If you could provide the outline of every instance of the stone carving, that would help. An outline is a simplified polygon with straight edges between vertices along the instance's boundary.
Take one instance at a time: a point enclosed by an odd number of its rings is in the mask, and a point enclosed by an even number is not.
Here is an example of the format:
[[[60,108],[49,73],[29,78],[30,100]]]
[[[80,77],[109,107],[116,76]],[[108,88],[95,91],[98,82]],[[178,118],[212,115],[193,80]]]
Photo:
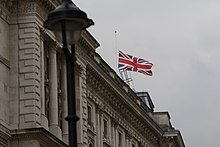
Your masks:
[[[8,21],[9,15],[9,11],[11,8],[13,4],[13,1],[15,0],[0,0],[0,18],[1,16],[4,20]]]
[[[15,0],[0,0],[0,5],[1,3],[4,8],[8,8],[12,6],[14,1]]]
[[[25,0],[20,1],[10,0],[0,0],[0,8],[2,7],[3,9],[7,11],[8,15],[10,14],[8,12],[13,15],[23,15],[36,14],[45,20],[47,16],[47,14],[55,8],[60,2],[59,0],[37,0],[33,1]],[[0,15],[1,13],[1,8],[0,10]],[[20,9],[17,9],[18,8]]]

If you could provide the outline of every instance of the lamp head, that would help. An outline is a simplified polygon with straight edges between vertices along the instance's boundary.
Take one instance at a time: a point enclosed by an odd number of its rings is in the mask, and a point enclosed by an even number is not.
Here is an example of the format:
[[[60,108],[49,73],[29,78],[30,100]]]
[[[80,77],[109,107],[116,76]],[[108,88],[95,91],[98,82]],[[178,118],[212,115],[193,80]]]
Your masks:
[[[62,26],[63,22],[65,25],[65,29],[67,36],[67,43],[70,44],[72,43],[70,39],[74,39],[73,42],[77,40],[76,38],[80,36],[79,33],[83,30],[94,24],[94,22],[90,19],[88,18],[86,13],[82,11],[70,0],[62,0],[61,4],[54,10],[50,12],[47,19],[44,23],[44,27],[54,32],[56,36],[62,36]],[[58,38],[57,38],[59,42],[59,40],[62,41]],[[76,33],[79,35],[74,35]],[[75,36],[75,40],[74,38]]]

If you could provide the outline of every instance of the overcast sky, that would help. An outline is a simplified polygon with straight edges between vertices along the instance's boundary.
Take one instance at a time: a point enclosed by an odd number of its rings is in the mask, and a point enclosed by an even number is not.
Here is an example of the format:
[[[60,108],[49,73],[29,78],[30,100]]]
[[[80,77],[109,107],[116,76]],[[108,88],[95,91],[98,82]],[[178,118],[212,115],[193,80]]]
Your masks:
[[[97,51],[108,64],[114,69],[116,69],[116,47],[126,53],[149,60],[154,64],[152,78],[138,73],[131,73],[136,91],[148,91],[155,105],[157,111],[169,111],[173,126],[181,131],[186,147],[215,147],[219,146],[220,128],[219,130],[220,120],[219,110],[220,100],[220,42],[220,0],[137,0],[133,1],[129,0],[74,0],[75,4],[87,13],[89,18],[90,16],[96,24],[88,29],[101,45]],[[115,37],[115,31],[117,31],[117,37]]]

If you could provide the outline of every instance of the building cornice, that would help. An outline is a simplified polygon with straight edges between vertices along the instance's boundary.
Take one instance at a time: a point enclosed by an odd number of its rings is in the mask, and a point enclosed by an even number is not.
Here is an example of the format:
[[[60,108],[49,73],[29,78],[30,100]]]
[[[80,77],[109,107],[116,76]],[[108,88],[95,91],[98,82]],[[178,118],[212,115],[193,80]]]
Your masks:
[[[91,35],[89,31],[85,30],[83,31],[82,32],[81,36],[82,36],[80,41],[78,42],[82,43],[87,44],[87,48],[93,49],[95,51],[100,45],[96,39]]]

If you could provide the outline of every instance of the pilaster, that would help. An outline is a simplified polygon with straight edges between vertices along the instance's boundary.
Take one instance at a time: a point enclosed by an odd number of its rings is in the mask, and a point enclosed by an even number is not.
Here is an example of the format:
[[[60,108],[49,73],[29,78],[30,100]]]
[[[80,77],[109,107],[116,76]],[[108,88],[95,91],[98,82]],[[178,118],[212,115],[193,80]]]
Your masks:
[[[21,128],[25,128],[36,127],[40,126],[40,116],[41,112],[40,111],[41,105],[40,94],[41,96],[40,87],[41,87],[40,82],[41,81],[40,76],[40,44],[39,37],[40,35],[38,26],[34,23],[23,23],[18,25],[18,33],[19,31],[18,38],[18,62],[19,68],[18,72],[19,80],[18,78],[19,88],[19,122],[19,127]]]
[[[102,124],[103,126],[102,121],[103,115],[103,111],[99,106],[98,117],[98,123],[99,121],[97,132],[98,132],[98,136],[99,140],[98,139],[99,143],[99,147],[103,147],[103,133]]]
[[[96,146],[98,147],[102,146],[100,145],[101,143],[101,134],[100,136],[101,129],[100,131],[101,127],[100,128],[101,124],[101,121],[100,123],[101,118],[100,120],[101,111],[98,106],[97,104],[96,107],[96,118],[97,126],[96,124],[97,129],[96,127],[97,135],[97,139]]]
[[[46,102],[45,89],[46,88],[45,85],[45,58],[46,54],[45,56],[44,45],[45,47],[44,42],[45,44],[44,39],[46,33],[44,29],[42,28],[40,28],[40,45],[41,61],[41,89],[40,87],[41,91],[41,124],[46,130],[50,129],[48,127],[48,120],[46,116],[46,111],[45,109],[46,105],[45,107]]]
[[[76,99],[76,111],[77,115],[80,119],[81,120],[77,122],[77,130],[78,134],[79,134],[77,139],[78,145],[79,147],[86,146],[87,146],[88,142],[87,125],[87,108],[86,91],[86,74],[85,65],[81,62],[78,61],[80,60],[77,60],[74,66],[75,66],[75,77]]]
[[[57,78],[57,56],[56,54],[58,46],[55,42],[51,42],[51,44],[49,50],[49,128],[50,132],[59,138],[63,138],[61,136],[61,130],[58,124],[58,104],[58,95]]]
[[[9,57],[9,27],[7,23],[0,18],[0,44],[1,42],[0,49],[0,124],[5,124],[3,125],[8,126],[9,122],[9,115],[10,113],[8,108],[9,106],[9,78],[10,80],[9,74],[10,70]],[[1,14],[1,9],[0,12]]]
[[[116,141],[116,131],[118,124],[117,122],[112,119],[112,124],[111,122],[112,126],[112,145],[116,147],[117,146]]]

